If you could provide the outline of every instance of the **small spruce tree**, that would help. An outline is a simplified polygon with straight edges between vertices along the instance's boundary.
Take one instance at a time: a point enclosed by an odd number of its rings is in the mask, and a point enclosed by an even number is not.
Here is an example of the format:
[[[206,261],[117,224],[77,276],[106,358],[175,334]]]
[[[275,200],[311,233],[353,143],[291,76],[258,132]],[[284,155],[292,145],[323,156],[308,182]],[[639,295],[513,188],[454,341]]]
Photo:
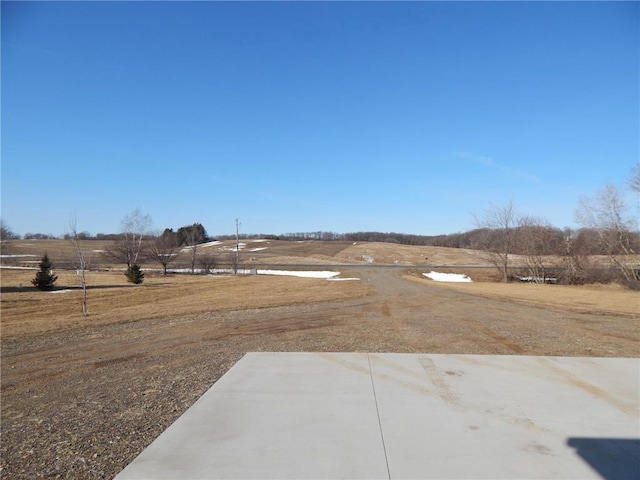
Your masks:
[[[144,274],[140,268],[140,266],[134,263],[126,269],[125,275],[130,283],[139,284],[143,283],[144,278]]]
[[[31,281],[34,286],[40,290],[45,291],[52,290],[58,277],[52,273],[52,264],[49,259],[46,251],[43,256],[39,265],[39,270],[36,274],[35,278]]]

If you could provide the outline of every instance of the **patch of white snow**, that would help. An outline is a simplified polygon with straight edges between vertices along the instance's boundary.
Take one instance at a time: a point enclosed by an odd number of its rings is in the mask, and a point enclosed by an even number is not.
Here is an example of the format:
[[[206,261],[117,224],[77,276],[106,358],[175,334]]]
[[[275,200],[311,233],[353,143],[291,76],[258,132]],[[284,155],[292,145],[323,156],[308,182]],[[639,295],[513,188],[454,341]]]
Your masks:
[[[452,282],[467,283],[472,282],[471,278],[463,274],[447,273],[443,273],[432,271],[429,273],[423,273],[422,275],[432,280],[440,282]]]
[[[204,247],[213,246],[217,245],[221,243],[220,241],[210,241],[212,242],[207,242],[199,244],[198,247]]]
[[[318,278],[327,279],[331,278],[340,274],[340,272],[328,271],[295,271],[273,270],[257,270],[257,274],[262,275],[277,275],[292,276],[308,278]]]

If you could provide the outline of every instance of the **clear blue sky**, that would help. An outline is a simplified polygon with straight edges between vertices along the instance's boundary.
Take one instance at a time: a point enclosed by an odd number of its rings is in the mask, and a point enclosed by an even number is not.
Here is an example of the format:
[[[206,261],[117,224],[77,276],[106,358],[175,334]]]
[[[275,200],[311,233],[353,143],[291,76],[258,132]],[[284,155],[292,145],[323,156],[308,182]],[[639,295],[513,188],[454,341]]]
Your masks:
[[[424,234],[454,233],[474,228],[472,213],[513,200],[520,213],[544,217],[557,227],[574,226],[574,213],[581,195],[592,196],[608,183],[623,186],[640,155],[639,2],[312,2],[130,2],[2,2],[2,219],[16,232],[64,233],[73,213],[80,229],[94,234],[118,232],[122,218],[137,207],[151,216],[156,230],[199,222],[213,235],[233,232],[236,217],[244,233],[280,233],[322,230],[340,232],[372,230]]]

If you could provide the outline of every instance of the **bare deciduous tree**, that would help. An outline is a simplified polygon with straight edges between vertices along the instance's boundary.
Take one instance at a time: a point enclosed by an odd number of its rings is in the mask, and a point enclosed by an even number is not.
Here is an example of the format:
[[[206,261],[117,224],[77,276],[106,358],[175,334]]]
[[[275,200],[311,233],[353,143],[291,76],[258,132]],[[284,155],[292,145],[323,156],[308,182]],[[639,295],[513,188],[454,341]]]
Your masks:
[[[143,214],[139,208],[137,208],[129,214],[125,216],[121,222],[121,236],[111,247],[106,250],[105,255],[115,261],[126,264],[128,268],[137,263],[140,254],[142,250],[143,240],[147,234],[151,225],[151,217],[147,214]]]
[[[232,269],[234,274],[237,274],[239,269],[239,258],[237,254],[238,253],[230,253],[227,255],[228,263]]]
[[[630,188],[634,191],[640,193],[640,163],[637,163],[634,167],[631,172],[631,177],[630,175],[629,184]]]
[[[168,265],[175,260],[180,249],[176,234],[172,231],[166,230],[162,234],[157,236],[149,241],[147,245],[147,250],[149,259],[161,264],[163,268],[163,274],[166,276]]]
[[[634,232],[637,228],[637,220],[627,215],[627,205],[622,195],[614,185],[608,185],[593,197],[581,197],[576,214],[576,221],[582,225],[597,232],[600,246],[609,257],[611,262],[620,272],[625,280],[638,280],[637,273],[628,261],[636,256],[633,246],[633,238]]]
[[[87,296],[86,273],[88,271],[90,263],[90,256],[81,248],[81,235],[77,229],[77,220],[74,214],[69,221],[69,229],[70,231],[67,237],[74,247],[76,256],[75,260],[75,264],[78,275],[80,275],[81,279],[82,296],[82,309],[83,315],[88,315]]]
[[[478,227],[486,230],[483,235],[479,237],[477,247],[487,253],[487,259],[500,271],[503,281],[508,281],[508,273],[509,255],[512,250],[515,237],[515,228],[517,222],[515,209],[512,199],[506,204],[500,207],[492,204],[480,215],[475,217],[475,221]]]
[[[553,228],[546,220],[529,216],[523,216],[518,221],[518,226],[515,238],[518,251],[523,255],[523,259],[530,281],[537,283],[544,283],[547,281],[548,260],[548,253],[553,251],[558,252],[558,245],[554,245],[558,241],[558,236]]]
[[[121,223],[125,241],[128,246],[128,257],[127,266],[137,263],[139,255],[142,249],[142,244],[144,236],[147,234],[151,224],[151,217],[147,214],[143,214],[139,208],[137,208],[123,219]]]
[[[11,240],[19,238],[19,236],[15,234],[8,224],[4,221],[5,220],[0,219],[0,240]]]
[[[589,267],[588,242],[582,232],[566,228],[563,232],[563,244],[561,253],[560,270],[561,282],[569,284],[583,284],[586,280],[588,267]]]
[[[0,251],[2,254],[9,255],[13,249],[12,246],[12,240],[18,239],[20,237],[16,234],[15,234],[8,224],[4,220],[0,219]]]
[[[217,260],[215,256],[210,254],[206,254],[199,257],[199,261],[200,269],[203,274],[209,274],[215,269],[217,264]]]
[[[190,255],[191,273],[195,275],[195,268],[197,260],[197,256],[198,246],[201,238],[196,228],[191,228],[186,231],[185,238]]]

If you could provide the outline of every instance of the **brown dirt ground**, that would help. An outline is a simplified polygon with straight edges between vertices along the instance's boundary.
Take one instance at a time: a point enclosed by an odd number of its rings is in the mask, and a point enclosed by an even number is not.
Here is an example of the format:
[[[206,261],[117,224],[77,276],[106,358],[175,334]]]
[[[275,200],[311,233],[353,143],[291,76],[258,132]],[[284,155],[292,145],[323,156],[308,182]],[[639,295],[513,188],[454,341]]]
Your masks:
[[[273,277],[149,277],[141,288],[124,285],[119,277],[95,274],[89,292],[89,318],[80,315],[79,290],[56,294],[32,291],[16,272],[2,273],[2,416],[1,473],[6,478],[112,478],[191,405],[247,351],[399,352],[624,357],[640,357],[640,326],[636,309],[637,293],[612,289],[596,289],[582,297],[566,287],[505,285],[491,291],[491,285],[443,285],[421,278],[418,271],[362,266],[343,271],[343,277],[360,277],[360,281],[330,282],[323,280]],[[74,275],[66,274],[61,285],[78,285]]]

